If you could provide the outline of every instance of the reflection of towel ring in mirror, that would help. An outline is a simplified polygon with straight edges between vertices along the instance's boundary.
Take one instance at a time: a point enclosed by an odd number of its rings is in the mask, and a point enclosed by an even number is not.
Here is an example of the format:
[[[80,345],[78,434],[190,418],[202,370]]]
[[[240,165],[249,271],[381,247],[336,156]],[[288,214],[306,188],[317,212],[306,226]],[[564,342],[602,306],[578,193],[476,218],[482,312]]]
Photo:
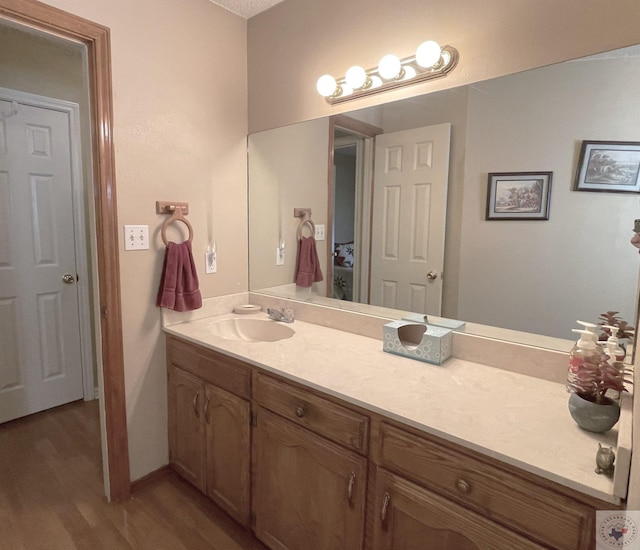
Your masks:
[[[188,239],[189,242],[192,242],[193,236],[193,229],[191,225],[182,212],[182,207],[174,207],[173,213],[170,217],[166,219],[162,226],[161,233],[161,237],[163,242],[167,247],[168,241],[166,235],[166,230],[168,226],[172,223],[176,221],[181,221],[187,226],[189,234]]]
[[[315,225],[311,219],[307,218],[301,221],[298,227],[297,236],[298,240],[301,240],[302,236],[302,233],[304,226],[308,224],[311,232],[311,237],[315,237]]]

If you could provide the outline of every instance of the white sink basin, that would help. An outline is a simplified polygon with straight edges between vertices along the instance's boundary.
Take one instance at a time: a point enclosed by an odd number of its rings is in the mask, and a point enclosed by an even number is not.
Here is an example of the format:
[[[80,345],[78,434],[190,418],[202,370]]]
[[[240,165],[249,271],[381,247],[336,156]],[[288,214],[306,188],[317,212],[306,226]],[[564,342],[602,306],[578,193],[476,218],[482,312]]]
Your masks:
[[[214,334],[226,339],[259,342],[272,342],[290,338],[296,333],[290,326],[268,319],[243,318],[230,318],[211,322],[210,327]]]

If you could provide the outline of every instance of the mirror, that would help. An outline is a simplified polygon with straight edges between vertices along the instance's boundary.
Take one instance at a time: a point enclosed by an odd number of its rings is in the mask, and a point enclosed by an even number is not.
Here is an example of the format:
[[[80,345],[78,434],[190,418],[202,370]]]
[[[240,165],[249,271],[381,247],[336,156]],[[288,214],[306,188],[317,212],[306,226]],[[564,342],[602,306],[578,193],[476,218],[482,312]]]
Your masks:
[[[617,141],[640,142],[640,113],[635,92],[640,84],[640,47],[632,47],[348,113],[350,117],[381,128],[384,133],[448,123],[451,129],[441,316],[468,321],[467,332],[532,343],[535,334],[550,337],[540,346],[565,350],[576,319],[595,322],[601,312],[614,310],[633,325],[640,263],[637,251],[629,244],[635,219],[640,217],[640,194],[573,191],[582,141]],[[334,245],[326,240],[316,242],[326,280],[306,290],[294,286],[297,220],[293,216],[294,207],[312,208],[314,224],[335,224],[328,217],[328,192],[330,120],[319,119],[249,135],[249,238],[250,290],[396,318],[403,312],[327,297],[325,258]],[[485,220],[489,172],[553,172],[548,220]],[[285,245],[285,264],[276,266],[276,249],[282,241]]]

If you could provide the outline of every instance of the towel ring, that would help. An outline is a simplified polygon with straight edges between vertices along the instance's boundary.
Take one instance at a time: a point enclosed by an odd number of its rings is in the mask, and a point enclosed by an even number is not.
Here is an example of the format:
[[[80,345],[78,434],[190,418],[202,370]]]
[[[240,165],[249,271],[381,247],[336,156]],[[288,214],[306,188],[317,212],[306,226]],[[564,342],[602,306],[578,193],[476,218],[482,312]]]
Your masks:
[[[311,219],[307,218],[300,222],[299,227],[298,225],[297,236],[298,240],[301,240],[302,236],[302,231],[304,227],[307,223],[310,227],[311,235],[309,236],[315,236],[315,225]]]
[[[166,235],[166,230],[168,226],[172,223],[176,221],[181,221],[186,225],[188,229],[189,235],[187,240],[192,243],[193,235],[193,229],[190,223],[182,213],[182,207],[174,207],[172,215],[164,221],[161,230],[161,237],[164,244],[166,247],[168,245],[168,241]]]

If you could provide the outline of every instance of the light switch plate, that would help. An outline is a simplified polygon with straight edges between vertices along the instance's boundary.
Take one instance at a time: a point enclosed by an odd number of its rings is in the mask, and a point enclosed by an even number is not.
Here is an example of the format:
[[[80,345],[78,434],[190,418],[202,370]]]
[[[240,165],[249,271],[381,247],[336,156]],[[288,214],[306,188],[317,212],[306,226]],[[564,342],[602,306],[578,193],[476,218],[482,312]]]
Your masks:
[[[276,266],[280,266],[284,265],[285,251],[283,248],[276,247]]]
[[[125,250],[149,250],[149,225],[125,225],[124,230]]]
[[[324,241],[325,239],[325,225],[323,224],[317,224],[315,227],[315,240],[318,241]]]

